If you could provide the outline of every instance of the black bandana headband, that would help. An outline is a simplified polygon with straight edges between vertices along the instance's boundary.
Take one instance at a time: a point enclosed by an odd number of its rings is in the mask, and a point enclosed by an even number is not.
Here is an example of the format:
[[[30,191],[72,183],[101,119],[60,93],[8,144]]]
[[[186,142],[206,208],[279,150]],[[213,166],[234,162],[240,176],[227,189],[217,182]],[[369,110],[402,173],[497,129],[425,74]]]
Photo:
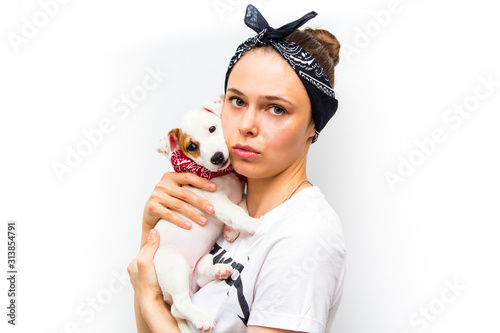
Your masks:
[[[335,113],[338,107],[338,102],[332,87],[326,74],[321,66],[310,54],[297,44],[285,38],[309,20],[318,14],[313,11],[305,15],[301,18],[295,21],[289,23],[277,29],[270,27],[267,21],[257,9],[252,5],[248,5],[246,11],[245,24],[258,33],[257,35],[248,39],[238,47],[235,54],[232,58],[226,73],[224,91],[227,91],[227,84],[230,72],[235,64],[241,57],[246,52],[256,45],[272,45],[291,66],[296,72],[305,87],[311,103],[313,119],[314,119],[316,132],[313,142],[316,141],[317,137],[328,121]]]

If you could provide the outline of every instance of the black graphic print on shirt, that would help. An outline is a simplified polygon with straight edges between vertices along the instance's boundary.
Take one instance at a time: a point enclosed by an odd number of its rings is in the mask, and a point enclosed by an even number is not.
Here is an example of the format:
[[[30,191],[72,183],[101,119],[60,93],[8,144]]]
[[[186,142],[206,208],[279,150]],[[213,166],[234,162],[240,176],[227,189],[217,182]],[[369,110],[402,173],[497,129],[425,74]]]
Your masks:
[[[225,258],[226,251],[221,246],[216,243],[210,252],[213,256],[214,254],[213,263],[215,264],[219,263],[230,264],[234,270],[238,271],[237,277],[234,278],[236,274],[233,273],[233,275],[224,281],[230,286],[236,288],[238,300],[243,316],[237,315],[246,327],[249,319],[250,312],[248,303],[244,296],[243,289],[243,284],[241,278],[241,274],[245,266],[240,263],[235,262],[233,258],[229,257]]]

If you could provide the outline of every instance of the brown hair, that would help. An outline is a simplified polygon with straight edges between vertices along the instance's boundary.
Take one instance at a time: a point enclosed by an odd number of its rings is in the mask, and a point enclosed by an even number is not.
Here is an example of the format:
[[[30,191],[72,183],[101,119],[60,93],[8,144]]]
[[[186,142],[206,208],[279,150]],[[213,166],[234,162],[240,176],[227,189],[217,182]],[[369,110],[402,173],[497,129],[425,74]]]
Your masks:
[[[335,36],[326,30],[320,29],[305,28],[304,30],[296,30],[286,37],[286,39],[293,41],[305,50],[321,65],[327,76],[332,87],[334,87],[334,68],[339,62],[339,58],[340,44]]]
[[[320,29],[305,28],[304,30],[296,30],[286,37],[287,40],[293,41],[309,53],[321,66],[325,72],[333,89],[334,86],[334,68],[339,62],[339,58],[340,44],[335,36],[326,30]],[[272,52],[278,52],[270,44],[257,44],[250,48],[263,48],[267,51]]]

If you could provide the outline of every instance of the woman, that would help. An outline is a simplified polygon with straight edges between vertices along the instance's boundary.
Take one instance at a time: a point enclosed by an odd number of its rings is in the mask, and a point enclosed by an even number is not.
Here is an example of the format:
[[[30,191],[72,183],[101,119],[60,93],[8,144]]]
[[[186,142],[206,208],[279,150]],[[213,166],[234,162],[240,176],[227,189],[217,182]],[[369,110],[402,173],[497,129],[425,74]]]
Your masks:
[[[232,163],[236,172],[247,177],[247,204],[249,216],[261,218],[261,224],[254,236],[242,233],[232,244],[221,237],[213,247],[214,261],[231,264],[235,270],[231,278],[211,282],[192,297],[192,302],[211,315],[216,321],[214,332],[246,332],[253,333],[276,332],[324,332],[328,316],[333,316],[341,299],[345,261],[344,241],[340,221],[319,190],[307,180],[306,165],[308,149],[338,107],[333,93],[334,67],[338,62],[339,42],[328,31],[316,29],[295,30],[317,14],[313,12],[278,29],[271,28],[255,7],[248,5],[245,23],[259,34],[239,46],[230,63],[226,76],[222,124]],[[213,183],[192,174],[168,173],[163,176],[150,197],[144,211],[141,251],[128,267],[135,293],[136,319],[139,332],[179,332],[176,323],[162,299],[153,264],[153,257],[160,241],[153,227],[161,217],[183,227],[190,228],[190,223],[172,212],[176,211],[203,225],[207,220],[186,203],[213,214],[210,203],[179,186],[188,184],[207,190],[214,190]]]

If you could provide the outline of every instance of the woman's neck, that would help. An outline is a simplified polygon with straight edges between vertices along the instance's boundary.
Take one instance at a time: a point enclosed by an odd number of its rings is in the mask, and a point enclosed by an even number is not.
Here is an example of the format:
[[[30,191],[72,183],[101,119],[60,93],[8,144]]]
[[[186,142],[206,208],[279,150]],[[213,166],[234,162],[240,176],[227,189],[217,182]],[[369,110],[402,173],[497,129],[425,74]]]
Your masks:
[[[307,179],[305,164],[302,166],[288,169],[277,175],[269,178],[255,179],[248,179],[247,194],[247,206],[249,214],[251,217],[259,218],[265,214],[278,206],[296,189],[299,184]],[[297,189],[296,193],[307,186],[306,184]]]

